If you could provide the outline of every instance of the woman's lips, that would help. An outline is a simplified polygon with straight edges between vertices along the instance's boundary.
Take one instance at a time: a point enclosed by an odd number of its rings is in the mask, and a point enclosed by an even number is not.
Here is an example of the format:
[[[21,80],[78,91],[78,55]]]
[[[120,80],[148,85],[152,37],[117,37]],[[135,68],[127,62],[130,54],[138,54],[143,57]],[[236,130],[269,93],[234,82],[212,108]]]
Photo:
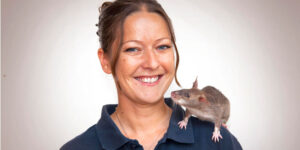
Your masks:
[[[146,85],[151,86],[158,84],[160,80],[163,75],[156,75],[152,76],[139,76],[134,78],[142,84],[142,85]]]

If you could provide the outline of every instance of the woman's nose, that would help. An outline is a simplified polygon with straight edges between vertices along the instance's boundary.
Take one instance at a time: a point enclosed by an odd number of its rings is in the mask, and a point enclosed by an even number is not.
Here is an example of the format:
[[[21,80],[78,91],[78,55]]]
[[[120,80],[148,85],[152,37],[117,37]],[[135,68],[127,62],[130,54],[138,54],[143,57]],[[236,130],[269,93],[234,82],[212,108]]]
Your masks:
[[[145,68],[152,69],[156,69],[159,65],[159,57],[155,52],[155,50],[149,49],[145,51],[144,56],[144,60],[143,67]]]

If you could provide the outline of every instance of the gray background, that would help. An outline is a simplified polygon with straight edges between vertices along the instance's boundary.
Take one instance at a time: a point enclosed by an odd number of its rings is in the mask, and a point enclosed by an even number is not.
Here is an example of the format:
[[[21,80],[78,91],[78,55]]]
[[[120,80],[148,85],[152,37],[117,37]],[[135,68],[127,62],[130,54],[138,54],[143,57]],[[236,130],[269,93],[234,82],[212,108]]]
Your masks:
[[[194,80],[198,75],[199,86],[212,85],[220,89],[231,100],[231,116],[228,123],[230,131],[238,138],[244,149],[251,150],[257,149],[264,150],[296,149],[298,145],[300,104],[300,52],[299,48],[300,38],[300,1],[286,0],[211,1],[197,0],[184,1],[180,0],[159,0],[173,21],[181,59],[178,73],[179,79],[184,88],[189,88]],[[50,150],[57,149],[63,144],[97,122],[100,116],[102,105],[117,102],[116,92],[112,77],[103,73],[100,67],[96,52],[99,47],[95,24],[98,18],[97,7],[103,2],[96,0],[25,0],[2,0],[1,13],[1,94],[1,138],[3,150]],[[165,96],[170,97],[170,91],[180,89],[173,83]]]

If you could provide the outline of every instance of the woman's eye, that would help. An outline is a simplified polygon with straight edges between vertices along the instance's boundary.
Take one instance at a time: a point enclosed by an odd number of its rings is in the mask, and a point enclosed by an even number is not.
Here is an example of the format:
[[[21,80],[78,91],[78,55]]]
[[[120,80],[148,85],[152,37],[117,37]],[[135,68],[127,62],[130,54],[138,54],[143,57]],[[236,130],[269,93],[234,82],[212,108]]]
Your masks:
[[[126,52],[135,52],[139,50],[136,48],[129,48],[124,51]]]
[[[163,46],[159,46],[158,49],[161,50],[167,49],[171,47],[167,45],[161,45]]]

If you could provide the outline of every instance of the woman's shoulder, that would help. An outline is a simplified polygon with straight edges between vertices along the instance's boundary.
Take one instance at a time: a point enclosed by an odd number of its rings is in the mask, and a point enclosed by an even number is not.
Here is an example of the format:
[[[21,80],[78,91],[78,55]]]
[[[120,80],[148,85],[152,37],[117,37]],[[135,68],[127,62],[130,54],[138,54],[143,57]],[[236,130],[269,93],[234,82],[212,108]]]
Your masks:
[[[212,141],[212,136],[214,129],[214,124],[210,122],[204,121],[202,121],[195,117],[191,117],[190,120],[192,124],[195,142],[198,143],[210,143],[208,144],[212,147],[221,147],[225,149],[237,150],[241,150],[242,148],[240,144],[234,135],[226,128],[222,126],[221,127],[220,132],[223,138],[218,142],[216,143]]]
[[[84,132],[81,134],[72,139],[63,145],[60,149],[61,150],[83,150],[81,149],[90,150],[99,150],[99,146],[100,144],[97,137],[96,127],[97,126],[93,125]]]

